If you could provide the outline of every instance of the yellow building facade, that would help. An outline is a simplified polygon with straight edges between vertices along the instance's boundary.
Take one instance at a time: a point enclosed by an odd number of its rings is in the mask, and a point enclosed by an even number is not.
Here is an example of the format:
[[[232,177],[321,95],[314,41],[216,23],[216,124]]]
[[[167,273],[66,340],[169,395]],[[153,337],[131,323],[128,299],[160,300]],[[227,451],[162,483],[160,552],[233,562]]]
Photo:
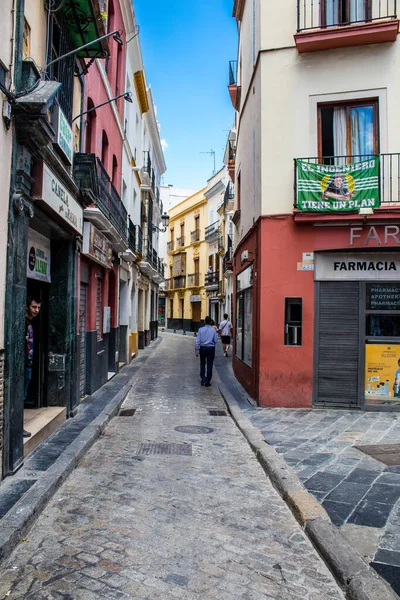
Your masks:
[[[207,199],[204,195],[204,190],[200,190],[170,209],[169,214],[170,218],[168,232],[168,273],[166,281],[166,301],[167,327],[173,329],[181,329],[185,331],[196,332],[203,322],[207,312],[207,297],[205,289],[205,282],[208,266],[208,249],[205,240],[205,229],[208,224]]]

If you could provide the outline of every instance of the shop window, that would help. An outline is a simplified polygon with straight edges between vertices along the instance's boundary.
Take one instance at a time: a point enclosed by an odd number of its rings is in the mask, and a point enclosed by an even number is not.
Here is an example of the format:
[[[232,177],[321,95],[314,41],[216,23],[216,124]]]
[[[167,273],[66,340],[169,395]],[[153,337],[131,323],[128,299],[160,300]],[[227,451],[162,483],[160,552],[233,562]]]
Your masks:
[[[332,159],[324,162],[339,164],[350,162],[353,158],[356,163],[368,157],[379,153],[378,134],[378,104],[376,100],[346,103],[328,104],[319,104],[318,111],[320,136],[319,143],[319,157],[344,157],[341,161]]]
[[[236,313],[236,356],[251,368],[252,366],[252,328],[253,322],[252,318],[253,312],[253,298],[252,277],[253,267],[249,266],[237,276],[236,285],[237,292],[236,301],[237,312]]]
[[[285,298],[285,318],[284,341],[285,346],[302,346],[302,298]]]

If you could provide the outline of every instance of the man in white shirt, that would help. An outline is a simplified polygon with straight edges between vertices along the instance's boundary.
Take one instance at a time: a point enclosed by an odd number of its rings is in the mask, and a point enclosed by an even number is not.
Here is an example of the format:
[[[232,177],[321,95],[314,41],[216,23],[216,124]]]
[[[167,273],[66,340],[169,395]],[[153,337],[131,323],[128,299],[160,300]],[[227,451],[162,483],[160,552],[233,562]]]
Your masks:
[[[197,358],[200,353],[200,373],[201,385],[208,387],[211,385],[212,371],[215,354],[215,346],[218,341],[218,337],[217,333],[213,327],[211,327],[211,318],[207,315],[205,318],[205,325],[199,329],[196,338],[195,347],[195,351]],[[206,370],[206,362],[207,364],[207,373]]]
[[[232,323],[229,320],[227,312],[224,315],[224,319],[219,325],[219,332],[221,336],[221,339],[223,346],[225,358],[228,356],[228,351],[230,346],[233,327]]]

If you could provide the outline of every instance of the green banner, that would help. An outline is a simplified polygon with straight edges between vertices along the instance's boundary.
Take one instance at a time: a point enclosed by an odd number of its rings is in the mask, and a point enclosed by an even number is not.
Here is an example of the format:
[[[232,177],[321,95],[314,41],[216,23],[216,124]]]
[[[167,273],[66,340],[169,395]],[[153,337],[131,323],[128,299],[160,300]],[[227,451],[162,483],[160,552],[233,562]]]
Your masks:
[[[297,160],[297,209],[309,212],[336,212],[357,211],[362,208],[379,208],[379,157],[375,157],[362,162],[348,164],[341,166],[317,164]]]

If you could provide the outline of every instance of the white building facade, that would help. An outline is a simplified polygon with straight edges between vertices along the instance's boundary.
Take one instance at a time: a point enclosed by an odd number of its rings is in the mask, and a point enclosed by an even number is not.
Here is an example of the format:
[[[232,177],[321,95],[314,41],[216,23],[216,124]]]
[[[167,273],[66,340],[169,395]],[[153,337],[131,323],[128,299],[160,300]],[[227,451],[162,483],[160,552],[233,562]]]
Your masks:
[[[127,48],[126,77],[126,91],[131,91],[133,102],[125,105],[125,133],[123,153],[122,186],[122,196],[129,215],[129,242],[127,251],[121,255],[120,282],[120,334],[124,341],[119,347],[123,350],[119,361],[128,362],[157,336],[159,286],[164,277],[163,265],[158,253],[160,219],[162,208],[159,190],[161,176],[166,170],[156,113],[151,91],[146,81],[136,20],[132,3],[126,0],[121,2],[128,41]]]

